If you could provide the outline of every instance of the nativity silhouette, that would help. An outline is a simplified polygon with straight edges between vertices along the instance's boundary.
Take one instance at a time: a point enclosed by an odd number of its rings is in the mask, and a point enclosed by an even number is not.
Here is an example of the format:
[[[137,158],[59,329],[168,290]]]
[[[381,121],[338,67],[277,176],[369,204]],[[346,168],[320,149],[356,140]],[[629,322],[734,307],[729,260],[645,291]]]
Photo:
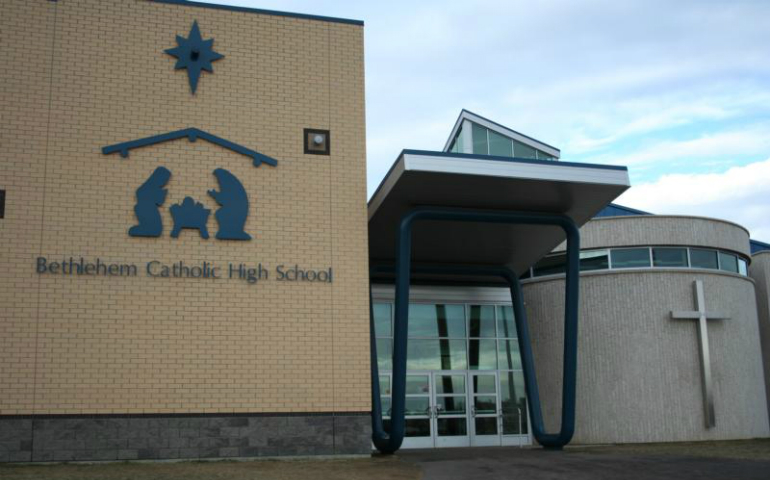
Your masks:
[[[248,197],[242,183],[230,172],[220,167],[212,171],[219,183],[220,191],[209,190],[208,194],[221,206],[214,214],[219,226],[216,238],[222,240],[251,240],[251,236],[243,230],[248,214],[249,206]],[[139,224],[130,228],[128,232],[130,236],[141,237],[159,237],[164,229],[159,209],[165,201],[168,193],[165,187],[172,173],[165,167],[158,167],[136,191],[136,203],[134,210]],[[170,235],[174,238],[178,237],[182,229],[197,229],[203,239],[209,239],[207,224],[211,211],[188,195],[181,203],[175,204],[169,208],[174,225]]]

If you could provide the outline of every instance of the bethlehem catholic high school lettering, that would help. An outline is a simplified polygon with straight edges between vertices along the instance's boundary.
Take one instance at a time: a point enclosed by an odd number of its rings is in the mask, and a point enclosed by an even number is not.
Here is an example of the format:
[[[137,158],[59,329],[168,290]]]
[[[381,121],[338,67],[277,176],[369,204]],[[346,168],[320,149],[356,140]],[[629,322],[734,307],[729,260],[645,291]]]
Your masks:
[[[260,280],[266,280],[270,278],[267,267],[260,263],[254,267],[241,263],[237,264],[229,263],[226,268],[221,268],[209,262],[202,262],[196,265],[189,265],[182,261],[175,262],[170,265],[154,260],[146,263],[144,271],[148,277],[173,278],[201,278],[205,279],[238,278],[253,284]],[[93,262],[87,262],[82,256],[77,261],[72,257],[60,262],[50,261],[44,257],[38,257],[36,270],[38,274],[115,276],[136,276],[139,270],[136,264],[106,263],[98,258]],[[276,281],[285,281],[333,282],[333,272],[331,267],[324,270],[301,269],[297,264],[291,267],[281,264],[274,269]],[[228,272],[223,276],[222,271]]]
[[[610,203],[630,187],[627,167],[562,161],[560,149],[465,109],[447,126],[448,141],[434,150],[403,150],[367,203],[363,21],[177,0],[4,0],[0,18],[4,125],[0,163],[0,462],[198,459],[300,455],[364,455],[410,448],[540,445],[556,451],[569,444],[716,440],[769,437],[767,382],[770,377],[770,245],[750,238],[746,228],[719,219],[655,215]]]

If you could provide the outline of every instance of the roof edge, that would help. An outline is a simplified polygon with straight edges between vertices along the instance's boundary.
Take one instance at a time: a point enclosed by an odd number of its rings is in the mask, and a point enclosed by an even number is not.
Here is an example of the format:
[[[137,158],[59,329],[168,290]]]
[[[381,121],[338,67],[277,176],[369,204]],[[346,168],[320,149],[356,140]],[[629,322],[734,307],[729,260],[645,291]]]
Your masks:
[[[628,168],[624,166],[584,163],[547,160],[530,159],[479,154],[469,154],[438,151],[417,150],[411,149],[405,149],[399,154],[399,158],[406,154],[461,158],[510,162],[525,163],[553,166],[560,166],[578,168],[591,168],[622,171],[628,171]]]
[[[285,17],[345,24],[364,26],[364,22],[361,20],[348,19],[307,14],[269,10],[255,8],[221,4],[216,4],[186,0],[149,0],[155,3],[205,8],[259,14]]]

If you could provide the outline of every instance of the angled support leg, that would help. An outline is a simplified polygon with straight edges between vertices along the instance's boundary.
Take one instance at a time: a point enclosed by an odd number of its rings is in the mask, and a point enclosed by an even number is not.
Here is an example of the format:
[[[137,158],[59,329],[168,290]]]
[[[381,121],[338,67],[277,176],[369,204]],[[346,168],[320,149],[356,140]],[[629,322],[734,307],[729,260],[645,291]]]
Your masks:
[[[561,430],[557,433],[545,432],[529,332],[519,279],[512,271],[504,267],[438,267],[416,268],[414,272],[483,275],[496,275],[505,278],[510,287],[515,318],[533,434],[539,443],[548,449],[560,449],[570,441],[574,433],[575,413],[579,276],[579,230],[570,218],[562,215],[515,212],[497,212],[419,208],[409,212],[403,216],[399,227],[395,270],[396,278],[391,424],[390,434],[385,434],[382,424],[375,332],[370,289],[370,326],[372,389],[372,439],[377,449],[383,453],[393,453],[399,449],[403,441],[405,430],[406,351],[407,343],[409,293],[411,266],[411,234],[414,221],[422,220],[457,221],[539,225],[555,225],[561,227],[567,235],[567,267],[565,311],[562,404]]]

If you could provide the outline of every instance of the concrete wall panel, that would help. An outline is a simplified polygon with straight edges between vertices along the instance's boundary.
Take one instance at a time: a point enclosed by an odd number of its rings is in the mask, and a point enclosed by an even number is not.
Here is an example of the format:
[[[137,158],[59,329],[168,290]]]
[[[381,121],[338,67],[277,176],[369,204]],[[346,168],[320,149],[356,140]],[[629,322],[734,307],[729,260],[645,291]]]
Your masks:
[[[581,275],[577,408],[575,443],[621,443],[708,440],[766,437],[769,433],[753,282],[747,277],[717,272],[648,269],[640,270],[592,272]],[[563,327],[564,276],[525,282],[524,291],[547,426],[553,430],[557,428],[560,416]],[[710,321],[708,326],[716,413],[716,428],[705,429],[696,321],[671,320],[671,310],[695,310],[693,280],[703,280],[707,310],[727,313],[731,319]]]

